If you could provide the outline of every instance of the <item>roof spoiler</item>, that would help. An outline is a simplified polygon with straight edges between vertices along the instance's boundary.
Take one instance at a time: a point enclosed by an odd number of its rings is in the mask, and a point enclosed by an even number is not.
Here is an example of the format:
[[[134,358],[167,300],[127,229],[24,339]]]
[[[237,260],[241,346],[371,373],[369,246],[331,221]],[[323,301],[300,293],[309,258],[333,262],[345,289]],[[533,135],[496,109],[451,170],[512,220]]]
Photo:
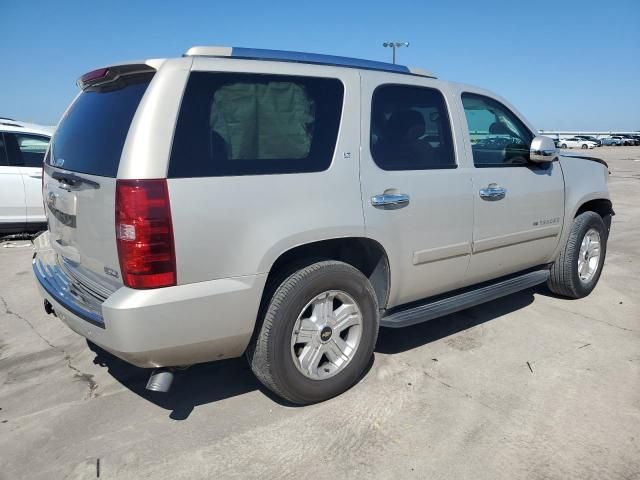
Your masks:
[[[84,90],[89,87],[99,86],[116,81],[123,76],[129,75],[149,73],[155,73],[155,69],[149,65],[145,64],[127,64],[125,65],[113,66],[97,69],[86,73],[79,78],[76,83],[80,89]]]

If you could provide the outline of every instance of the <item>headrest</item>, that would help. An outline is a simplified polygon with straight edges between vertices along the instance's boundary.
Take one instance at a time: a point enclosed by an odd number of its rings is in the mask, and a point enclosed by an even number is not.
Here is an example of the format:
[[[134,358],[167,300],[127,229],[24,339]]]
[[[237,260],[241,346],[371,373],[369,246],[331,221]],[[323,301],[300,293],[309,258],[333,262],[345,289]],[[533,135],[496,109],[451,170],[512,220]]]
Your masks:
[[[490,125],[489,129],[489,133],[493,134],[508,135],[513,135],[513,133],[505,123],[501,122],[495,122]]]
[[[409,130],[416,128],[413,133],[416,138],[425,134],[425,122],[423,116],[417,111],[408,109],[394,112],[388,120],[385,126],[385,137],[392,139],[398,140],[404,137]]]

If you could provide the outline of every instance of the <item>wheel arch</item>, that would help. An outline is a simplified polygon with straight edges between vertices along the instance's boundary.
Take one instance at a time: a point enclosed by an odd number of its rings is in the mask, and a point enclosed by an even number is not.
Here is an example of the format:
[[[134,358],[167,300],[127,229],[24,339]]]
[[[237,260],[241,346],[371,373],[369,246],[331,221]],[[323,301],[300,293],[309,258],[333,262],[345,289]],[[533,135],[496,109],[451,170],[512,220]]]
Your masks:
[[[374,289],[380,308],[384,308],[388,300],[390,288],[390,265],[386,251],[379,242],[365,237],[344,237],[320,240],[295,246],[283,252],[274,260],[269,270],[261,304],[268,300],[276,287],[289,275],[294,271],[317,261],[330,260],[342,261],[360,270],[370,281]]]
[[[325,239],[293,246],[283,252],[271,263],[263,290],[252,337],[248,345],[248,349],[252,348],[262,327],[264,315],[271,299],[277,288],[287,277],[296,271],[318,261],[329,260],[343,261],[361,271],[371,282],[378,301],[379,310],[385,308],[388,301],[390,290],[390,265],[386,251],[379,242],[365,237],[355,236]],[[246,352],[250,355],[250,349]]]
[[[574,218],[586,211],[592,211],[601,216],[608,230],[610,229],[612,217],[615,213],[613,209],[611,200],[607,198],[596,198],[584,202],[579,206],[574,215]]]

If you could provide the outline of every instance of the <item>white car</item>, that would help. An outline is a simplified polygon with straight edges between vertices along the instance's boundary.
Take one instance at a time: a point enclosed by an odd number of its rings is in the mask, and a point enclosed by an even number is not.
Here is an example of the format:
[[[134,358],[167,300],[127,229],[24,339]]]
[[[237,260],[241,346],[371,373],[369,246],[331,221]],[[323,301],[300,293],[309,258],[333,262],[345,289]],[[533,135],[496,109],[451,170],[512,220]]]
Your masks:
[[[42,195],[42,170],[43,160],[54,128],[21,122],[6,118],[0,117],[0,234],[24,232],[35,232],[46,229],[46,218],[44,210]]]
[[[573,148],[592,149],[596,147],[597,143],[592,141],[583,139],[576,137],[572,137],[568,138],[564,138],[559,141],[559,146],[562,148]]]

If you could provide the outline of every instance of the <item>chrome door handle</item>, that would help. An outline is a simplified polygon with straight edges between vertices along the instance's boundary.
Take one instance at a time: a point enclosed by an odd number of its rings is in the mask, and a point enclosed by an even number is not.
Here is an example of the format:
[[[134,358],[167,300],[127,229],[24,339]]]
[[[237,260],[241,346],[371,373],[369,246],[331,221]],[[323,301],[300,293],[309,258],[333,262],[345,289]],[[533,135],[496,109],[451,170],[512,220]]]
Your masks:
[[[500,187],[497,184],[493,183],[487,186],[489,187],[484,188],[479,190],[480,197],[486,200],[491,201],[495,201],[503,199],[506,195],[507,189]]]
[[[410,199],[409,195],[405,194],[397,193],[383,193],[385,194],[376,195],[371,197],[371,203],[374,207],[379,208],[386,209],[401,208],[409,204]]]

